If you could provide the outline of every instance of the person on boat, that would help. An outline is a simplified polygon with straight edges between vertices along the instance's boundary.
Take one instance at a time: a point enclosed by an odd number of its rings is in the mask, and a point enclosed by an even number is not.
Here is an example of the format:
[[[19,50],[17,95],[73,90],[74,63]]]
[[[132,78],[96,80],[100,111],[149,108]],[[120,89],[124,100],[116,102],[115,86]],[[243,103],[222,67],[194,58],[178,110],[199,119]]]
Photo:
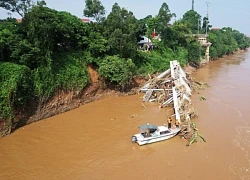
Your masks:
[[[171,125],[172,120],[170,116],[168,119],[168,128],[171,129],[172,123]]]
[[[178,129],[179,127],[179,121],[177,119],[175,122],[175,125]]]

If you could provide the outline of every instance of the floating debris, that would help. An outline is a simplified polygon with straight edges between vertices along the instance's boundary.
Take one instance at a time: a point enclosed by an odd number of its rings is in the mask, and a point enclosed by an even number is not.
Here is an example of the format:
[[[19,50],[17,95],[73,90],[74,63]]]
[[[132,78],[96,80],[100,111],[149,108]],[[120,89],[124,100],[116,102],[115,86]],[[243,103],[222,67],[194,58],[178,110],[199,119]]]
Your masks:
[[[200,101],[205,101],[207,99],[203,96],[201,96],[200,99]]]
[[[129,117],[132,118],[133,118],[137,115],[134,114]]]
[[[198,128],[197,128],[195,123],[191,122],[186,123],[188,124],[182,126],[182,129],[180,133],[179,132],[179,136],[183,137],[184,138],[188,141],[186,145],[187,146],[191,145],[191,144],[199,142],[198,141],[198,139],[200,139],[204,142],[206,142],[205,138],[200,134]]]
[[[211,87],[207,84],[209,83],[198,82],[200,81],[194,80],[196,79],[190,76],[188,77],[190,84],[191,88],[195,91],[200,90],[204,90],[206,88]]]

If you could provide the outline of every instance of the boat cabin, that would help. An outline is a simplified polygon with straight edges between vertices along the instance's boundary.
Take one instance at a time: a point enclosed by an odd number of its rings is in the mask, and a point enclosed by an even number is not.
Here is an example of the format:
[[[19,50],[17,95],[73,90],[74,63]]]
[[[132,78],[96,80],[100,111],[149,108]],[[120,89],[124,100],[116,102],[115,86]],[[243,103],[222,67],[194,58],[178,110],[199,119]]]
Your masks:
[[[141,134],[144,138],[151,137],[153,134],[158,135],[164,135],[172,132],[167,128],[163,126],[160,126],[160,127],[150,124],[145,124],[147,125],[143,125],[139,127],[141,130],[142,131]]]
[[[151,137],[152,133],[155,133],[153,132],[157,131],[158,127],[154,125],[150,124],[147,124],[143,125],[139,127],[141,130],[142,131],[141,134],[144,138],[147,137]]]

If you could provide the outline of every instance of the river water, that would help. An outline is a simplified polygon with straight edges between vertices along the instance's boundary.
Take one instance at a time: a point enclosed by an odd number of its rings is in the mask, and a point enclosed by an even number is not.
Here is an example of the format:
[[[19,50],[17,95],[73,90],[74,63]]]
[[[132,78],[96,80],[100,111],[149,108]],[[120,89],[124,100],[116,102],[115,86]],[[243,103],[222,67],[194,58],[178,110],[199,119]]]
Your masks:
[[[250,179],[250,118],[249,114],[250,108],[250,51],[246,51],[212,62],[197,71],[194,75],[198,81],[206,82],[211,86],[192,95],[192,103],[199,113],[198,118],[194,119],[201,133],[205,138],[207,142],[199,142],[186,147],[186,141],[177,136],[169,140],[143,146],[132,144],[130,139],[133,134],[138,132],[138,126],[145,123],[166,124],[167,118],[170,112],[164,108],[160,109],[156,103],[142,103],[142,94],[123,97],[111,97],[82,106],[77,109],[29,125],[19,129],[10,135],[0,139],[0,179],[9,180],[115,180],[141,180],[156,180],[160,179],[169,180],[209,180],[213,179],[220,180],[227,180]],[[200,96],[204,96],[207,101],[200,101]]]

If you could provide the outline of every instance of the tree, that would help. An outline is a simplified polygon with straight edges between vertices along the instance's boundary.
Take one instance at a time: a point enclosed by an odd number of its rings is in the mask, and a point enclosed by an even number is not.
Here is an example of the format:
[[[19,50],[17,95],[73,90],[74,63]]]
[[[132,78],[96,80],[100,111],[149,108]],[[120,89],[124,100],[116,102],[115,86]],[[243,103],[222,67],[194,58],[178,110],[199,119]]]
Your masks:
[[[159,27],[161,34],[168,25],[172,17],[176,17],[176,14],[170,12],[168,5],[164,2],[161,7],[158,13],[159,23]]]
[[[20,39],[17,32],[18,32],[18,28],[20,27],[20,24],[17,23],[16,19],[7,18],[6,20],[0,20],[0,62],[2,61],[6,61],[4,62],[10,61],[10,57],[12,52],[12,49],[16,48],[16,43],[20,41]]]
[[[200,33],[201,25],[201,17],[196,11],[192,10],[191,10],[189,11],[188,11],[184,14],[182,19],[181,21],[186,24],[187,24],[187,26],[191,31],[191,32],[195,34],[199,34]]]
[[[34,4],[32,0],[0,0],[0,7],[1,7],[7,10],[8,11],[14,12],[18,13],[21,17],[25,17],[24,16],[33,5]],[[44,6],[42,5],[46,5],[46,4],[44,0],[40,1],[37,1],[37,5]]]
[[[160,20],[159,16],[151,17],[153,16],[148,16],[143,20],[145,21],[146,29],[146,36],[149,37],[151,36],[154,31],[157,33],[159,33],[160,27],[159,29],[160,25]]]
[[[21,41],[17,47],[22,47],[16,50],[16,58],[23,57],[25,54],[26,64],[24,61],[23,63],[33,69],[43,64],[49,64],[51,59],[51,55],[56,52],[62,52],[81,49],[86,49],[89,43],[88,37],[89,33],[89,28],[88,24],[84,23],[78,18],[74,16],[67,12],[59,12],[50,8],[41,6],[34,6],[25,16],[21,24],[23,29],[27,35],[26,39],[22,44]],[[31,56],[27,57],[30,53]],[[34,57],[34,53],[36,54]]]
[[[248,37],[236,30],[232,30],[232,28],[226,27],[225,27],[220,30],[210,30],[209,32],[208,41],[212,43],[212,45],[210,49],[210,55],[212,59],[214,59],[220,57],[221,57],[226,54],[230,54],[238,50],[239,49],[244,49],[247,47],[249,47],[250,38]]]
[[[193,62],[198,64],[200,61],[201,52],[201,48],[200,43],[195,40],[193,40],[189,43],[188,43],[187,47],[186,47],[188,51],[188,60],[189,62]]]
[[[110,47],[109,55],[115,55],[119,54],[121,56],[119,57],[128,58],[132,58],[133,60],[133,56],[137,53],[137,37],[141,31],[140,27],[139,22],[134,16],[132,12],[128,11],[124,8],[120,8],[120,6],[116,3],[112,6],[112,11],[108,16],[104,23],[105,28],[104,35],[108,41],[108,44]]]
[[[191,36],[186,36],[189,34],[191,34],[191,32],[189,28],[188,28],[186,24],[179,20],[177,20],[169,30],[172,33],[169,33],[168,38],[168,40],[166,42],[167,46],[173,49],[176,49],[177,46],[184,47],[186,47],[189,42],[190,42],[192,38]]]
[[[132,77],[135,66],[131,59],[125,60],[127,59],[123,59],[118,56],[107,56],[100,64],[100,66],[98,70],[101,76],[102,76],[107,80],[110,82],[116,83],[118,85],[125,85],[129,80]]]
[[[90,40],[88,46],[88,50],[91,54],[91,56],[97,60],[98,58],[103,57],[105,56],[106,52],[108,49],[109,48],[107,44],[109,44],[106,42],[108,42],[101,34],[101,33],[93,31],[91,33],[90,31],[89,38]]]
[[[28,100],[32,95],[32,86],[33,86],[31,78],[31,72],[29,68],[25,66],[20,65],[13,63],[7,62],[3,62],[5,63],[0,63],[0,70],[1,68],[0,75],[0,120],[2,116],[3,117],[8,117],[12,116],[13,118],[13,109],[16,107],[22,107]]]
[[[101,2],[98,0],[85,0],[85,5],[84,14],[86,17],[90,17],[94,18],[97,22],[100,22],[103,18],[105,14],[105,9]]]
[[[202,32],[203,33],[205,34],[208,33],[208,32],[212,26],[210,25],[209,24],[209,19],[206,17],[203,18]]]
[[[160,35],[164,45],[169,47],[168,45],[171,40],[170,39],[174,36],[173,32],[170,27],[169,24],[171,18],[176,16],[175,14],[170,12],[168,5],[164,2],[161,7],[158,13],[159,14],[155,17],[155,21],[157,25],[158,23],[157,33],[158,31]]]

